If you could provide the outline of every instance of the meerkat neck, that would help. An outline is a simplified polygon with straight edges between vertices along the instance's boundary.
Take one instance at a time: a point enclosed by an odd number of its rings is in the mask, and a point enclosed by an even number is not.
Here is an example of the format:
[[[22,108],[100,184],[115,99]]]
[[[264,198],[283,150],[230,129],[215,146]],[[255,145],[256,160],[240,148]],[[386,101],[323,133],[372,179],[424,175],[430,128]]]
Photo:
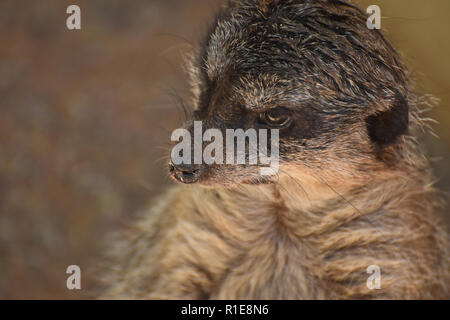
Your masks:
[[[294,236],[303,238],[315,234],[324,233],[345,223],[387,208],[392,211],[400,210],[406,210],[414,197],[425,194],[433,194],[434,190],[425,176],[412,177],[399,172],[395,173],[390,172],[376,175],[366,183],[359,183],[344,181],[329,181],[324,178],[289,175],[279,179],[278,183],[268,185],[246,186],[218,192],[226,203],[227,210],[234,212],[243,212],[239,216],[243,227],[247,226],[252,230],[257,230],[257,226],[268,229],[275,227],[281,232],[286,231]],[[423,201],[427,202],[428,198],[424,196]],[[280,230],[280,225],[286,229]]]

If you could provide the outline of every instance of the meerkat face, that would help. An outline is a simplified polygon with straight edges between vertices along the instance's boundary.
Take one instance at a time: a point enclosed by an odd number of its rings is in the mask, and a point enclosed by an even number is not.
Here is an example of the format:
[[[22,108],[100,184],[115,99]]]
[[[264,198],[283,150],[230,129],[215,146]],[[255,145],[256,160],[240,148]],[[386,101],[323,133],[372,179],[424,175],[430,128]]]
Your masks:
[[[228,129],[267,132],[269,145],[273,135],[278,135],[278,142],[267,147],[267,155],[275,146],[279,152],[279,171],[270,175],[261,175],[262,164],[251,165],[247,163],[170,164],[171,175],[177,180],[186,183],[198,182],[205,185],[231,185],[245,183],[268,183],[277,181],[281,175],[292,171],[321,174],[362,175],[381,165],[383,161],[383,153],[393,152],[408,128],[407,86],[402,66],[398,61],[395,51],[378,30],[369,30],[366,26],[366,16],[358,9],[340,1],[270,0],[242,0],[230,2],[217,18],[203,44],[201,52],[191,65],[195,110],[192,118],[185,127],[192,137],[192,146],[201,146],[202,150],[207,146],[205,139],[195,141],[195,123],[201,123],[203,132],[213,128],[222,134],[224,146]],[[215,149],[215,153],[222,153],[222,159],[228,157],[225,145],[222,149]],[[247,144],[245,159],[250,161],[251,149]]]

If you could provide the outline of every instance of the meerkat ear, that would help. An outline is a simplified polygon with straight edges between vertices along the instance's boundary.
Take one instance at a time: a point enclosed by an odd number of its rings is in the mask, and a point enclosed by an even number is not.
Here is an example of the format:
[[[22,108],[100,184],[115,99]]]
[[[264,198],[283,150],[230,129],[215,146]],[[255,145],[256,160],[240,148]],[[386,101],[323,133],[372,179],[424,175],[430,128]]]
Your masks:
[[[389,145],[395,143],[400,136],[408,133],[409,123],[409,106],[407,101],[401,94],[397,94],[394,99],[391,108],[385,111],[371,115],[366,119],[367,130],[371,141],[381,146]]]

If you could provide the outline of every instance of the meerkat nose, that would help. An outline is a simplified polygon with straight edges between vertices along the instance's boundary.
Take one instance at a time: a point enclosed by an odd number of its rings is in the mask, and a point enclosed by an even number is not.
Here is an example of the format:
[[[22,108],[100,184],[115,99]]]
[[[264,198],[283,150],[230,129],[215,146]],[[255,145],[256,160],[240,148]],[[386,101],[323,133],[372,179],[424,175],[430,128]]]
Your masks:
[[[200,177],[201,171],[201,167],[200,165],[192,164],[184,164],[176,165],[171,162],[169,164],[169,170],[173,177],[180,182],[187,184],[190,184],[198,182]]]

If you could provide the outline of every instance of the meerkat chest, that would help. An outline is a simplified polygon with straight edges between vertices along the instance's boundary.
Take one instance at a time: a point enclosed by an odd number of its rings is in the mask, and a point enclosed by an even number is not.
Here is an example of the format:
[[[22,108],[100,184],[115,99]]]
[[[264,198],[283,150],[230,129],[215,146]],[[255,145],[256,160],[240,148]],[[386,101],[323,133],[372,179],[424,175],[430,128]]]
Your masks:
[[[312,299],[315,295],[315,287],[314,278],[305,266],[301,247],[292,248],[292,245],[284,245],[280,243],[272,243],[268,241],[252,248],[247,253],[238,263],[233,265],[225,276],[225,279],[219,287],[213,298],[224,299],[290,299],[294,300],[301,299]]]

